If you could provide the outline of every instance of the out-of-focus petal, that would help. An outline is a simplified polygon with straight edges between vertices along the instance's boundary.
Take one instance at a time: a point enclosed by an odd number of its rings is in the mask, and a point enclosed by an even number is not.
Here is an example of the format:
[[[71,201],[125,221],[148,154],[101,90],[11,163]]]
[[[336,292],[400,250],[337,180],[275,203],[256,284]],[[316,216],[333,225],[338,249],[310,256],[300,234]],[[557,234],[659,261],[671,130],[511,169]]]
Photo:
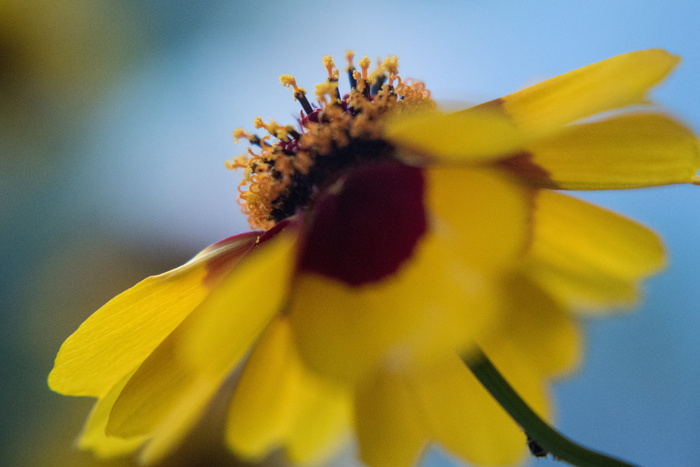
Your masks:
[[[514,258],[522,254],[526,240],[530,205],[530,193],[500,174],[486,169],[474,170],[453,167],[453,168],[434,168],[426,169],[428,194],[426,202],[433,216],[431,227],[444,243],[450,245],[451,254],[458,258],[470,267],[479,269],[496,270],[512,266]]]
[[[386,372],[382,372],[358,390],[355,399],[355,412],[356,428],[361,458],[364,463],[373,467],[393,467],[414,465],[427,444],[428,438],[427,428],[416,406],[415,396],[403,375]]]
[[[331,457],[347,439],[351,423],[351,402],[349,396],[332,383],[307,371],[305,372],[306,378],[298,397],[298,414],[293,425],[290,429],[286,443],[286,452],[291,463],[298,464],[316,464]]]
[[[521,430],[475,378],[457,355],[452,353],[429,366],[414,366],[398,372],[388,367],[359,387],[356,393],[356,423],[361,456],[366,463],[375,467],[413,465],[422,451],[431,443],[437,443],[452,453],[478,465],[505,465],[517,462],[525,453],[525,437]],[[541,411],[540,396],[525,388],[524,397],[529,401],[536,400]]]
[[[144,362],[125,386],[114,406],[107,427],[107,434],[126,437],[149,435],[151,439],[142,452],[141,460],[146,463],[156,462],[171,449],[194,424],[216,391],[245,354],[275,313],[280,311],[286,298],[291,272],[291,260],[294,241],[291,235],[281,234],[250,254],[207,298]],[[263,289],[264,293],[251,293]]]
[[[498,316],[501,320],[494,332],[479,342],[485,347],[506,346],[529,361],[528,367],[545,377],[558,377],[575,369],[582,358],[582,336],[575,319],[561,302],[555,299],[540,287],[521,275],[516,275],[503,282],[503,312]],[[493,338],[491,344],[486,342]]]
[[[529,134],[547,133],[571,122],[608,110],[645,102],[645,97],[649,89],[661,81],[679,62],[680,58],[660,49],[651,49],[627,53],[571,71],[486,104],[487,107],[502,107],[513,119],[516,126]]]
[[[128,374],[103,397],[98,400],[93,408],[78,440],[78,446],[82,449],[90,450],[97,456],[104,459],[124,455],[133,452],[146,440],[146,436],[139,436],[131,438],[124,438],[110,437],[105,434],[105,430],[110,413],[115,402],[119,394],[132,374]]]
[[[565,195],[541,189],[537,194],[533,225],[534,231],[529,260],[527,266],[531,275],[545,288],[565,301],[591,308],[602,305],[629,304],[637,298],[637,281],[661,268],[664,264],[664,251],[659,239],[652,231],[617,214]]]
[[[320,379],[306,370],[299,359],[291,333],[292,329],[286,319],[280,317],[273,321],[256,345],[245,366],[230,406],[226,432],[227,442],[234,452],[252,461],[262,460],[269,452],[277,448],[284,448],[291,461],[295,463],[305,463],[324,460],[338,444],[339,439],[349,426],[349,397],[340,388]]]
[[[293,354],[294,348],[290,338],[290,329],[283,319],[278,318],[271,322],[266,331],[259,339],[246,362],[243,372],[239,380],[229,409],[226,432],[227,443],[237,454],[252,461],[260,461],[273,449],[280,447],[280,441],[289,427],[294,414],[295,398],[299,383],[299,371]]]
[[[700,148],[696,136],[686,127],[664,115],[649,113],[634,113],[592,123],[572,125],[549,137],[534,142],[526,148],[531,157],[528,161],[541,167],[541,171],[519,171],[517,165],[512,166],[519,175],[544,186],[569,189],[595,189],[628,188],[676,183],[689,183],[700,166]]]
[[[55,391],[71,395],[104,396],[126,374],[134,370],[182,321],[187,315],[201,303],[220,279],[250,248],[255,242],[258,234],[253,232],[236,236],[211,246],[182,266],[163,274],[147,278],[111,300],[90,317],[65,341],[56,358],[55,366],[49,376],[49,385]]]
[[[481,271],[461,262],[450,247],[435,235],[427,234],[418,245],[414,254],[393,276],[378,282],[356,287],[317,274],[303,273],[296,278],[291,302],[290,317],[302,359],[313,369],[324,375],[328,375],[348,381],[353,381],[373,372],[378,366],[389,365],[400,367],[418,361],[429,360],[445,352],[453,352],[469,343],[493,317],[495,297],[492,281]]]
[[[407,374],[406,378],[415,398],[412,410],[419,412],[431,440],[438,443],[451,452],[477,465],[504,465],[513,464],[522,458],[525,451],[525,440],[522,431],[510,417],[476,379],[457,355],[448,356],[439,364],[431,368],[415,368]],[[530,402],[532,394],[523,394]]]
[[[388,122],[385,129],[385,137],[396,146],[402,149],[398,156],[404,155],[410,159],[412,153],[417,153],[420,157],[441,162],[477,163],[491,160],[516,151],[523,147],[525,140],[523,133],[515,127],[510,117],[496,108],[481,107],[448,114],[434,112],[398,117]]]

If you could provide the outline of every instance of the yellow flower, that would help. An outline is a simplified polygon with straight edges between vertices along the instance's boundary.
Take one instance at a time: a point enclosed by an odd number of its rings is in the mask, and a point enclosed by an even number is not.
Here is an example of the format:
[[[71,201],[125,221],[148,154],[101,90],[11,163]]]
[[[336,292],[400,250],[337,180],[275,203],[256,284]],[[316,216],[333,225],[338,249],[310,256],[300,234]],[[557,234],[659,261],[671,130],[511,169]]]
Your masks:
[[[349,54],[350,93],[341,98],[336,67],[327,56],[328,82],[316,88],[321,107],[312,106],[291,75],[281,76],[305,111],[295,128],[257,119],[255,126],[268,132],[264,137],[238,130],[233,134],[256,147],[227,165],[245,170],[239,199],[255,231],[232,237],[210,247],[179,268],[145,280],[113,299],[87,320],[61,347],[48,383],[56,392],[99,398],[80,439],[80,446],[105,457],[141,449],[142,462],[156,463],[186,436],[222,385],[235,374],[239,378],[229,406],[225,440],[234,453],[253,461],[280,447],[292,463],[323,462],[350,434],[356,437],[363,462],[376,467],[412,465],[431,442],[473,463],[488,465],[518,462],[526,449],[525,435],[473,376],[463,362],[479,346],[533,409],[549,418],[547,383],[573,369],[581,357],[581,339],[572,310],[596,310],[635,302],[639,280],[659,269],[665,261],[662,246],[652,231],[617,215],[552,189],[609,189],[691,182],[700,164],[698,143],[692,131],[655,110],[595,115],[645,102],[645,96],[679,61],[660,49],[625,54],[574,71],[494,101],[454,113],[439,113],[422,83],[400,80],[396,59],[387,60],[372,74],[365,58],[356,72]]]

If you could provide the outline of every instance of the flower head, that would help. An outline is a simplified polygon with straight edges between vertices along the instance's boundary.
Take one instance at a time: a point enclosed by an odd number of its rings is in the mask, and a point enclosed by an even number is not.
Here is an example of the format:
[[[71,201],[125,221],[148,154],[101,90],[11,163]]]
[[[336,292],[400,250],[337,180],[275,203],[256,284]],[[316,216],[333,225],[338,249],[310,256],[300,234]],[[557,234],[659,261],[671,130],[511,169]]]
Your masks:
[[[423,83],[400,78],[396,58],[388,58],[372,73],[366,56],[355,69],[353,53],[348,53],[349,92],[340,95],[339,72],[331,57],[323,57],[328,79],[316,88],[316,105],[290,75],[280,77],[303,108],[296,126],[255,119],[256,134],[236,129],[234,138],[247,140],[253,148],[226,165],[244,171],[238,199],[254,230],[212,245],[180,268],[147,279],[110,301],[91,317],[63,344],[48,382],[55,391],[99,398],[79,443],[105,456],[142,448],[141,460],[154,463],[178,445],[234,370],[242,368],[229,407],[225,441],[237,455],[256,460],[281,447],[292,462],[323,461],[351,433],[357,438],[362,461],[373,466],[412,465],[431,442],[477,464],[517,463],[528,439],[463,364],[477,348],[482,349],[533,409],[549,418],[547,383],[573,369],[581,358],[581,339],[573,310],[595,310],[635,302],[639,281],[663,266],[663,249],[653,232],[613,213],[552,190],[624,188],[690,182],[700,165],[697,139],[692,132],[668,116],[652,111],[622,113],[591,119],[595,114],[644,102],[647,92],[672,69],[679,59],[657,49],[626,54],[585,67],[486,104],[448,114],[439,112]]]

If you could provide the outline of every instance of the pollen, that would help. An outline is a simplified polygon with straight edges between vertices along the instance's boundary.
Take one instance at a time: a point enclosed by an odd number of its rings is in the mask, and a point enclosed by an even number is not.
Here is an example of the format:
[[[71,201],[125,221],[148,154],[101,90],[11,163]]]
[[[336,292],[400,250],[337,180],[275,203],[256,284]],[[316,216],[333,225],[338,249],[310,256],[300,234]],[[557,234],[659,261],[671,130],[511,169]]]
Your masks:
[[[324,56],[322,59],[323,62],[328,74],[328,81],[337,81],[339,77],[339,71],[335,67],[335,65],[332,56]]]
[[[295,92],[299,92],[300,90],[297,85],[296,83],[296,79],[291,75],[287,74],[284,74],[279,77],[280,81],[284,86],[289,87],[293,87],[293,88]]]
[[[233,134],[235,140],[247,139],[252,147],[245,153],[226,162],[227,169],[243,170],[243,177],[238,189],[238,202],[253,229],[267,230],[283,220],[303,213],[311,208],[319,194],[330,189],[350,171],[378,162],[396,162],[393,147],[382,138],[383,122],[388,114],[435,107],[430,95],[423,82],[399,78],[398,58],[391,57],[379,62],[375,70],[370,73],[371,60],[365,56],[358,62],[359,72],[355,69],[353,52],[348,50],[345,56],[348,64],[346,70],[350,86],[348,92],[341,96],[339,85],[339,72],[331,56],[324,56],[322,60],[327,76],[326,80],[315,86],[316,104],[309,102],[305,91],[291,74],[280,75],[280,82],[293,90],[293,97],[302,105],[302,112],[295,125],[281,125],[273,120],[265,122],[262,117],[255,117],[253,125],[258,130],[264,130],[266,134],[259,136],[238,128]]]

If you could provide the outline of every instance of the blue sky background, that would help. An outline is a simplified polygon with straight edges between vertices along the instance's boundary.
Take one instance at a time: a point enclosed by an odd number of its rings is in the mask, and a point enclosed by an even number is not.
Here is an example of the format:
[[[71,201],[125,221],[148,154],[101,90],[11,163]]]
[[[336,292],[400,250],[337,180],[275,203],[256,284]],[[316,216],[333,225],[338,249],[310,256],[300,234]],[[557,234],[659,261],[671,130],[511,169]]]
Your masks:
[[[659,46],[683,57],[683,63],[653,96],[660,105],[700,131],[700,9],[694,1],[544,1],[356,1],[334,4],[322,0],[239,2],[178,2],[110,2],[109,14],[95,13],[108,28],[95,30],[83,40],[107,44],[96,56],[100,66],[112,59],[118,66],[88,94],[73,89],[69,104],[60,100],[42,118],[57,134],[40,132],[9,147],[21,156],[0,155],[9,164],[0,174],[2,257],[0,299],[8,303],[0,312],[5,386],[0,394],[5,401],[2,445],[9,464],[28,465],[25,446],[34,437],[52,438],[45,427],[69,418],[76,428],[88,405],[56,396],[46,390],[44,380],[60,342],[101,303],[143,276],[172,267],[210,243],[247,229],[235,203],[237,176],[223,168],[223,161],[246,150],[233,144],[230,131],[239,126],[251,128],[254,116],[289,121],[299,112],[288,91],[278,83],[279,74],[290,73],[309,89],[326,76],[319,57],[332,53],[341,64],[346,48],[370,57],[399,55],[402,75],[424,80],[438,101],[478,103],[581,66],[628,51]],[[577,441],[645,466],[700,465],[700,339],[699,280],[700,188],[684,186],[580,195],[644,222],[665,237],[670,257],[669,269],[646,283],[646,301],[636,312],[585,322],[589,353],[579,374],[554,386],[559,428]],[[426,462],[434,467],[452,465],[446,457],[433,451]],[[7,129],[0,141],[13,139]],[[537,460],[533,465],[550,465],[550,461]],[[70,0],[66,5],[81,6],[83,2]],[[42,160],[25,156],[40,153]]]

